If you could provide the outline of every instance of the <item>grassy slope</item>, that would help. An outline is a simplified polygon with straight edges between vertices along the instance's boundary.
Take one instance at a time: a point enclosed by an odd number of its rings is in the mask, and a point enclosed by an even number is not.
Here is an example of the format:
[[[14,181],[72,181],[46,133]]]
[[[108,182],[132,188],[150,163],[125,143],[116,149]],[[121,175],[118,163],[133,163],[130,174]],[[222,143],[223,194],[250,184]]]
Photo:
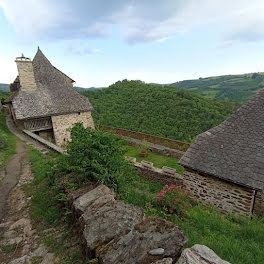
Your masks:
[[[57,195],[58,191],[55,185],[51,185],[49,179],[49,175],[55,162],[52,160],[59,155],[50,151],[50,152],[44,155],[36,149],[30,148],[30,160],[32,164],[32,170],[34,174],[34,179],[32,183],[23,185],[23,189],[28,196],[32,197],[30,207],[30,212],[34,222],[34,226],[37,230],[38,235],[44,240],[44,244],[54,252],[56,257],[59,257],[59,263],[64,264],[69,264],[73,263],[80,264],[84,263],[81,248],[77,243],[73,249],[70,242],[77,237],[78,240],[78,236],[73,237],[72,231],[72,226],[68,223],[63,215],[63,208],[61,203],[59,203]],[[42,231],[56,226],[58,231],[63,229],[63,233],[55,233],[48,236],[46,233],[42,233]],[[70,213],[70,207],[68,211]]]
[[[249,99],[257,92],[264,87],[264,73],[259,73],[252,76],[252,74],[230,75],[219,76],[213,77],[203,78],[192,80],[187,80],[174,83],[169,86],[177,87],[181,89],[186,89],[193,93],[199,94],[206,97],[219,99],[223,100],[227,99],[235,102],[244,103]]]
[[[106,89],[93,91],[85,91],[81,93],[88,96],[94,108],[93,115],[95,123],[105,125],[127,129],[184,141],[190,142],[199,134],[217,125],[226,119],[238,106],[238,104],[227,102],[222,102],[206,98],[183,91],[173,87],[163,87],[146,84],[139,81],[122,82],[118,82]]]
[[[255,219],[251,220],[232,216],[224,216],[212,209],[207,209],[202,206],[195,206],[189,210],[185,218],[179,219],[175,216],[169,215],[162,211],[158,205],[156,196],[162,188],[162,186],[135,175],[131,181],[128,181],[122,186],[121,193],[117,194],[119,199],[123,200],[127,203],[142,207],[147,215],[157,215],[173,222],[182,228],[186,234],[189,240],[187,246],[189,247],[197,243],[206,245],[212,249],[222,258],[232,263],[241,264],[262,264],[264,257],[264,228],[263,219]],[[54,195],[54,190],[47,185],[47,175],[51,170],[52,161],[47,158],[43,159],[43,154],[35,150],[31,150],[31,160],[35,177],[33,184],[33,189],[35,193],[32,199],[32,216],[38,222],[43,222],[47,224],[59,224],[61,215]],[[59,247],[60,251],[59,255],[68,255],[66,247]],[[28,191],[32,191],[32,186],[24,186]],[[80,263],[80,257],[78,257],[74,263]],[[69,259],[69,256],[64,256],[65,259]]]
[[[16,144],[16,139],[14,135],[9,131],[6,125],[5,116],[4,112],[1,112],[0,110],[0,132],[4,134],[7,140],[7,147],[2,149],[0,145],[0,173],[2,169],[3,169],[7,162],[10,157],[14,154],[15,154]]]
[[[124,147],[125,153],[125,155],[131,157],[135,157],[137,160],[139,162],[143,160],[145,160],[153,163],[155,167],[160,168],[161,168],[164,166],[175,168],[177,173],[183,174],[183,167],[177,164],[177,163],[179,160],[175,158],[171,157],[166,157],[166,156],[155,153],[148,151],[148,156],[144,158],[142,158],[140,157],[140,153],[141,151],[136,147],[130,146],[126,146]]]
[[[182,219],[167,214],[158,207],[156,196],[162,187],[160,185],[139,177],[135,177],[133,181],[127,182],[126,186],[123,186],[123,192],[125,195],[118,197],[128,203],[144,208],[146,215],[157,215],[171,221],[182,228],[188,238],[188,242],[187,247],[191,247],[195,244],[202,244],[207,246],[216,252],[223,259],[236,264],[249,264],[253,263],[258,264],[263,264],[264,254],[263,248],[264,246],[264,228],[263,219],[255,219],[251,220],[246,218],[232,216],[232,215],[225,216],[221,214],[213,208],[208,209],[200,205],[189,209],[186,216]]]

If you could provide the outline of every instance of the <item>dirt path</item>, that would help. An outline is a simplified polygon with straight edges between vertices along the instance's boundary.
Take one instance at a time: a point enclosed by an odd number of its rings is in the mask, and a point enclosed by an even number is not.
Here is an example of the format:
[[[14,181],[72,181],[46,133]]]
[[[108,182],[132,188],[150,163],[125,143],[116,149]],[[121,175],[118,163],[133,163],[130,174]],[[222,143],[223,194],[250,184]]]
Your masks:
[[[44,240],[49,239],[54,243],[55,248],[63,243],[72,253],[79,248],[78,236],[75,234],[71,235],[69,241],[65,241],[64,225],[60,225],[55,227],[49,227],[41,223],[36,222],[31,218],[30,209],[32,194],[24,192],[24,185],[32,182],[34,177],[32,170],[32,165],[29,158],[29,151],[28,146],[34,147],[43,153],[48,152],[47,148],[25,136],[15,127],[11,119],[8,116],[7,123],[10,131],[17,136],[17,144],[16,149],[17,153],[9,161],[0,178],[0,207],[0,264],[58,264],[62,263],[62,259],[54,254],[54,248],[45,246]],[[66,263],[76,263],[74,261]],[[75,235],[76,239],[72,239]]]
[[[27,197],[23,189],[23,185],[32,182],[34,176],[31,169],[31,164],[29,158],[29,152],[25,143],[18,139],[17,142],[17,153],[9,161],[4,171],[3,179],[0,185],[0,196],[1,201],[0,206],[2,216],[0,223],[0,264],[31,264],[35,263],[48,264],[56,263],[56,258],[43,243],[43,239],[40,237],[40,233],[36,229],[30,215],[30,203],[31,197]],[[57,233],[55,229],[51,228],[46,230],[41,230],[46,236],[50,233]],[[57,263],[61,263],[58,260]]]
[[[17,140],[16,150],[17,154],[14,155],[9,161],[0,178],[2,179],[0,183],[0,223],[2,222],[5,210],[7,197],[10,191],[17,183],[22,171],[22,164],[25,159],[25,156],[27,152],[27,149],[24,143],[23,143],[19,140]]]

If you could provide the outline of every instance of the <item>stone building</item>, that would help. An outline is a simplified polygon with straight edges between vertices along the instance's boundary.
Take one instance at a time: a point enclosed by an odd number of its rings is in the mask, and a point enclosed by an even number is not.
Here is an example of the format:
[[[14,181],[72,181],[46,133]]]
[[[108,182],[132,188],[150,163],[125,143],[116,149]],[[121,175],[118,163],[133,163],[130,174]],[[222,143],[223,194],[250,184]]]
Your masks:
[[[29,130],[43,137],[50,138],[54,140],[57,145],[62,146],[70,139],[70,135],[69,128],[73,127],[75,123],[79,122],[83,123],[85,127],[89,126],[94,127],[91,111],[93,110],[92,106],[87,97],[81,95],[73,89],[73,85],[74,81],[52,65],[39,48],[33,60],[33,61],[23,56],[16,58],[16,62],[18,70],[18,75],[14,82],[10,85],[10,90],[15,93],[6,100],[11,114],[16,124],[19,128]]]
[[[260,215],[264,215],[264,198],[263,194],[264,186],[264,89],[263,89],[225,121],[216,127],[209,130],[199,135],[178,163],[185,167],[184,178],[184,185],[192,197],[205,204],[212,204],[224,212],[230,212],[242,215],[250,216],[254,213]]]

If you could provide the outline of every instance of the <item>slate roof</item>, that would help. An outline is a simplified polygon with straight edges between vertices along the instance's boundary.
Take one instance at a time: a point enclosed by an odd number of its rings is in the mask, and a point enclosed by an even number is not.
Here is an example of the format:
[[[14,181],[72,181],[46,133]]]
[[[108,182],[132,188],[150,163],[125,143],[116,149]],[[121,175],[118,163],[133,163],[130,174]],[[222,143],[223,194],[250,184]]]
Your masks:
[[[209,130],[197,136],[195,141],[180,160],[179,164],[187,168],[232,182],[244,186],[257,190],[264,190],[264,88],[238,110],[232,116],[216,127]]]
[[[12,99],[12,103],[14,110],[17,119],[26,119],[71,113],[91,111],[93,108],[87,97],[81,95],[73,89],[73,87],[67,83],[60,73],[49,61],[39,48],[33,60],[33,68],[37,89],[34,91],[19,91]]]

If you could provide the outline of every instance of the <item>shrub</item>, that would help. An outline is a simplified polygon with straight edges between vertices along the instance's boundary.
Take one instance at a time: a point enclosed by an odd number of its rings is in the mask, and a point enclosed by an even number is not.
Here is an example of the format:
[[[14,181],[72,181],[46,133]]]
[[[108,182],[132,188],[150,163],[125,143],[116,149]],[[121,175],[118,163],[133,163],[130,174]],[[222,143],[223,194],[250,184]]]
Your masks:
[[[173,185],[167,186],[169,185],[165,185],[158,195],[157,196],[157,197],[159,204],[166,208],[167,212],[171,214],[175,214],[181,217],[185,214],[185,212],[191,208],[193,206],[191,202],[190,198],[188,198],[186,193],[182,188],[182,186],[177,186]]]
[[[62,158],[58,159],[59,162],[58,171],[65,170],[66,168],[69,178],[74,179],[78,182],[79,186],[88,181],[98,181],[117,191],[120,185],[125,183],[129,175],[133,174],[132,168],[124,158],[123,156],[124,152],[120,145],[124,142],[119,138],[110,133],[92,129],[88,127],[84,128],[82,124],[78,123],[71,130],[71,140],[67,145],[67,154],[62,156]]]

